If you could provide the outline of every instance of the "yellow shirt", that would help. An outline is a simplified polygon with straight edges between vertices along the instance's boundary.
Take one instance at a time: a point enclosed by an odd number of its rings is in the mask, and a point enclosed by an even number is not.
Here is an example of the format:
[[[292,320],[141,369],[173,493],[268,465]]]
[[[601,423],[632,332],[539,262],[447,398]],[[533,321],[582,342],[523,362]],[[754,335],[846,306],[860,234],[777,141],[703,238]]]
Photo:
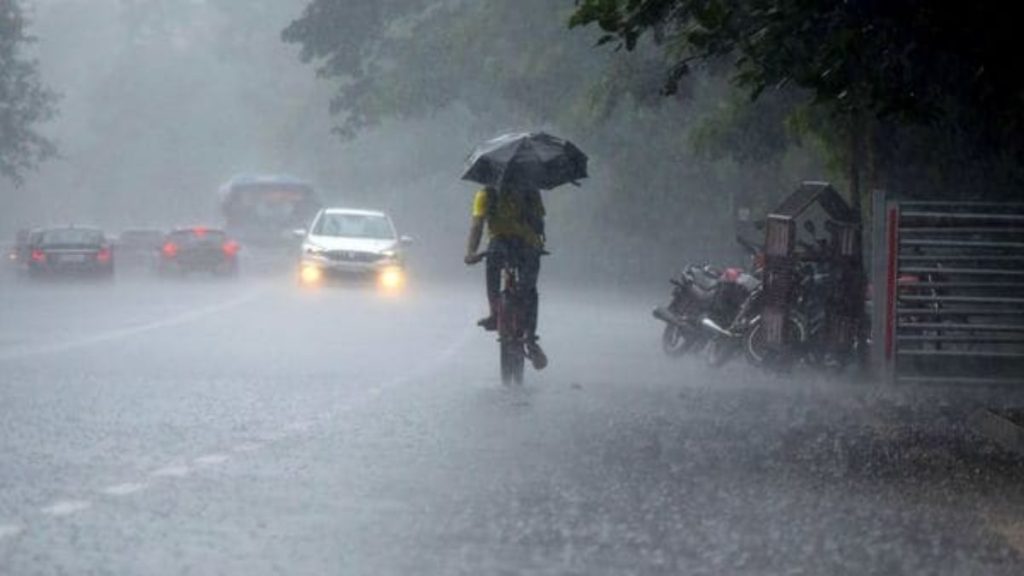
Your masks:
[[[491,238],[500,237],[507,237],[520,238],[530,245],[538,248],[543,246],[543,240],[530,224],[531,219],[544,219],[545,211],[538,192],[538,199],[534,206],[534,215],[527,214],[523,196],[519,194],[495,194],[498,203],[494,210],[489,211],[488,200],[488,195],[485,189],[481,189],[475,194],[472,210],[472,216],[476,218],[483,218],[487,221],[488,233]]]

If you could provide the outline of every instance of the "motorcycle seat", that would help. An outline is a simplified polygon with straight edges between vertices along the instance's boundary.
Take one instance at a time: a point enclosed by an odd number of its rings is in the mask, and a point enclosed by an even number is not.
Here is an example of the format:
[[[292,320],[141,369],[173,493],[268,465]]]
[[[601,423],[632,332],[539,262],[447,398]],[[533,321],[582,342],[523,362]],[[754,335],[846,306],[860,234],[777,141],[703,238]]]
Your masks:
[[[719,277],[710,275],[708,272],[701,270],[693,274],[694,284],[703,290],[708,291],[713,291],[720,281]]]
[[[709,303],[715,299],[716,291],[713,287],[709,288],[705,288],[695,282],[696,283],[690,285],[690,293],[698,302]]]

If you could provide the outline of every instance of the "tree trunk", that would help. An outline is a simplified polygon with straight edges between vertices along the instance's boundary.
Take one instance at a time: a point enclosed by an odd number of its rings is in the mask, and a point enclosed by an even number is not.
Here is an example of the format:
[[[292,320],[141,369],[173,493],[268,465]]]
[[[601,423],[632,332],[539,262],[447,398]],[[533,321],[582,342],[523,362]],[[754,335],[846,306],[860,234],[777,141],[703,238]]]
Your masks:
[[[861,111],[856,111],[851,114],[848,137],[849,155],[848,175],[849,179],[849,199],[851,206],[856,213],[861,214],[863,180],[862,179],[864,156],[864,126],[863,117]]]

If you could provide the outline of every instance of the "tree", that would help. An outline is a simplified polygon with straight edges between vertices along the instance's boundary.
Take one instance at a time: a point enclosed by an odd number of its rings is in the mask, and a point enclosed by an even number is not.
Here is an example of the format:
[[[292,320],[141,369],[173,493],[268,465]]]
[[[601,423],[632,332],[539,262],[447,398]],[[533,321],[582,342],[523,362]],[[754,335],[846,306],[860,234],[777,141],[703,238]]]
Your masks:
[[[26,21],[17,0],[0,0],[0,175],[20,185],[25,173],[56,153],[56,149],[53,143],[37,131],[38,125],[52,118],[55,114],[56,95],[44,86],[40,80],[35,60],[24,57],[23,48],[33,40],[26,32]]]
[[[555,242],[580,242],[563,248],[574,255],[578,272],[630,279],[650,273],[660,278],[666,268],[677,267],[682,249],[698,259],[728,257],[733,235],[720,232],[733,224],[731,209],[736,191],[771,191],[773,199],[795,179],[780,166],[753,178],[714,156],[693,155],[688,134],[704,118],[715,114],[726,84],[717,70],[677,81],[673,98],[661,98],[666,57],[655,43],[640,40],[630,53],[594,49],[599,31],[569,31],[567,25],[575,4],[570,0],[497,0],[481,2],[397,0],[369,3],[358,0],[312,0],[303,14],[282,33],[285,41],[301,46],[300,56],[336,87],[333,107],[341,133],[353,137],[387,121],[423,118],[454,107],[470,111],[459,119],[470,124],[465,140],[446,140],[442,147],[445,174],[455,189],[460,161],[473,144],[499,130],[541,126],[572,139],[591,155],[592,179],[578,195],[567,189],[548,194],[553,233]],[[759,153],[751,155],[750,164],[762,161]],[[436,210],[451,213],[451,203]],[[765,140],[779,141],[774,133]]]
[[[669,88],[698,61],[725,60],[732,65],[735,82],[754,99],[767,89],[786,86],[804,88],[833,119],[830,128],[846,139],[853,191],[865,171],[869,180],[877,179],[870,159],[883,156],[875,151],[881,126],[932,126],[944,132],[964,134],[956,150],[985,148],[990,154],[1018,153],[1024,149],[1024,110],[1019,104],[1024,91],[1024,62],[1015,57],[1018,24],[1003,13],[1003,4],[987,0],[969,4],[912,0],[850,2],[839,0],[578,0],[573,26],[597,25],[606,33],[602,40],[632,50],[642,36],[651,35],[668,48],[672,61],[668,71]]]
[[[617,58],[591,50],[594,37],[566,34],[566,23],[572,8],[571,0],[498,0],[486,3],[416,0],[365,2],[361,0],[312,0],[301,17],[290,24],[282,33],[283,40],[301,46],[300,59],[317,64],[317,74],[336,83],[337,91],[330,110],[339,117],[338,132],[350,136],[390,118],[414,118],[428,115],[457,102],[501,125],[502,120],[528,118],[537,123],[552,122],[573,114],[589,114],[592,103],[595,112],[636,87],[629,85],[644,70],[644,60],[634,60],[629,67],[615,65]]]

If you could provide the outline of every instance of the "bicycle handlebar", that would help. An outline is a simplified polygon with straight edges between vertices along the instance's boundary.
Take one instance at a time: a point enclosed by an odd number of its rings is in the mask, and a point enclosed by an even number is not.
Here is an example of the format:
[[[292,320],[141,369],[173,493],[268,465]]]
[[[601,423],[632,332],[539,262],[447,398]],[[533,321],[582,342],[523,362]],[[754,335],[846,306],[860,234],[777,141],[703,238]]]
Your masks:
[[[511,251],[499,250],[484,250],[486,251],[477,252],[474,256],[481,258],[481,259],[496,255],[506,254]],[[542,249],[538,251],[540,256],[547,256],[552,254],[549,251]]]

